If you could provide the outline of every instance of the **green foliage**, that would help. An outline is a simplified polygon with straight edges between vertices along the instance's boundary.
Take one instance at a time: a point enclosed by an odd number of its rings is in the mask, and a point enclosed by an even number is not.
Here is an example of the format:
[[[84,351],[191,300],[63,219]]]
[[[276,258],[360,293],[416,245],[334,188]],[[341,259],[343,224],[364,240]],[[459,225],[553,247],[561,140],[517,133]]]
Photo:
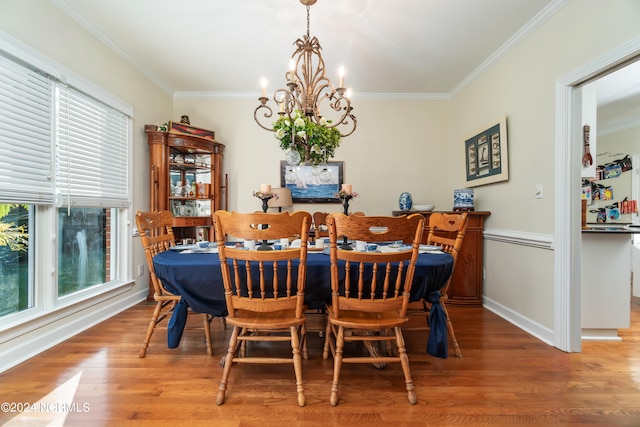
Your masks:
[[[18,251],[23,252],[28,250],[28,236],[27,229],[24,225],[18,226],[13,223],[0,222],[0,246],[8,246],[13,251]],[[0,204],[0,219],[5,217],[10,213],[11,209],[22,206],[18,204]],[[22,205],[23,209],[28,209],[28,205]]]
[[[25,226],[17,226],[13,223],[8,223],[0,222],[0,246],[8,246],[13,251],[20,251],[22,252],[27,251],[28,245],[28,234]]]
[[[335,151],[341,141],[341,135],[339,129],[326,127],[332,122],[322,118],[320,124],[316,124],[296,109],[292,118],[294,122],[287,116],[283,116],[273,123],[276,138],[279,140],[280,146],[284,151],[293,150],[297,151],[304,162],[314,165],[325,163],[335,155]]]

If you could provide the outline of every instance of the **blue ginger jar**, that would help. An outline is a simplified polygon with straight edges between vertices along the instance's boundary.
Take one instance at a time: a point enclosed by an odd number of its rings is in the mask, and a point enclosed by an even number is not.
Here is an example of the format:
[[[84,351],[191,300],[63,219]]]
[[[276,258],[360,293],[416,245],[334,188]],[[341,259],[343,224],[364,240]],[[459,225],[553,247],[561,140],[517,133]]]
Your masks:
[[[399,207],[401,211],[407,211],[411,210],[412,206],[412,197],[410,193],[408,192],[402,192],[399,198]]]

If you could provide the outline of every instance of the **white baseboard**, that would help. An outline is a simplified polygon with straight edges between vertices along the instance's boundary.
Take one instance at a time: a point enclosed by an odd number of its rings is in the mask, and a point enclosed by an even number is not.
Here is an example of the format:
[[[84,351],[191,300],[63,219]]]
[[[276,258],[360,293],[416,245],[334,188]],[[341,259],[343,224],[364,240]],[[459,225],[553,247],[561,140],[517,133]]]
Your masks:
[[[4,343],[0,348],[0,373],[5,371],[54,346],[103,321],[145,300],[147,296],[148,291],[144,289],[134,293],[122,294],[118,296],[84,308],[68,316],[53,321],[46,326],[46,332],[42,328],[31,331]],[[141,334],[141,343],[143,336]]]
[[[501,317],[514,325],[547,344],[553,347],[554,339],[554,331],[537,323],[506,307],[486,297],[483,297],[483,307]]]

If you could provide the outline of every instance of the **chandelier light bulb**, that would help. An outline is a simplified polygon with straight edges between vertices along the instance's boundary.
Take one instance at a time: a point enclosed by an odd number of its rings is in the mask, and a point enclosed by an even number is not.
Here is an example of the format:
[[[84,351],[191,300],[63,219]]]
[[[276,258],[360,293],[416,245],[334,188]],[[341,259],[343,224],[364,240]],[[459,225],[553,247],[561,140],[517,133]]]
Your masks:
[[[340,88],[344,88],[344,81],[345,71],[344,66],[340,66],[339,71],[339,86]]]
[[[266,93],[267,81],[265,78],[262,78],[261,81],[262,93],[262,97],[266,97]]]
[[[292,58],[289,62],[289,82],[293,82],[294,80],[295,62]]]

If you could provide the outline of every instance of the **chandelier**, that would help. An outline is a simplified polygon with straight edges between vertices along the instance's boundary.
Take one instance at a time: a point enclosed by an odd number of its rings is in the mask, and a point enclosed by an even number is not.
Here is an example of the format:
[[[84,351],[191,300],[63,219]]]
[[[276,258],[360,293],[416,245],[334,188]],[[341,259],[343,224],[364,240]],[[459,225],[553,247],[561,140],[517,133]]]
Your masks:
[[[350,93],[344,86],[344,70],[340,69],[339,87],[335,88],[325,73],[325,64],[321,54],[321,47],[318,38],[310,36],[309,26],[310,7],[318,0],[299,0],[307,9],[307,34],[294,42],[295,50],[291,58],[289,71],[285,72],[286,88],[275,89],[273,100],[278,107],[278,114],[280,118],[287,118],[293,123],[299,115],[319,127],[338,130],[341,137],[346,137],[353,133],[357,125],[356,119],[352,112]],[[276,128],[261,123],[259,117],[261,112],[265,121],[270,119],[273,115],[273,109],[267,104],[269,99],[266,95],[266,83],[263,79],[262,86],[262,94],[258,99],[260,103],[254,111],[254,119],[259,126],[266,130],[276,132]],[[315,143],[309,138],[303,138],[298,141],[292,141],[292,144],[306,145],[307,153]],[[332,112],[327,117],[323,115],[326,111]],[[292,131],[292,140],[295,136]]]

